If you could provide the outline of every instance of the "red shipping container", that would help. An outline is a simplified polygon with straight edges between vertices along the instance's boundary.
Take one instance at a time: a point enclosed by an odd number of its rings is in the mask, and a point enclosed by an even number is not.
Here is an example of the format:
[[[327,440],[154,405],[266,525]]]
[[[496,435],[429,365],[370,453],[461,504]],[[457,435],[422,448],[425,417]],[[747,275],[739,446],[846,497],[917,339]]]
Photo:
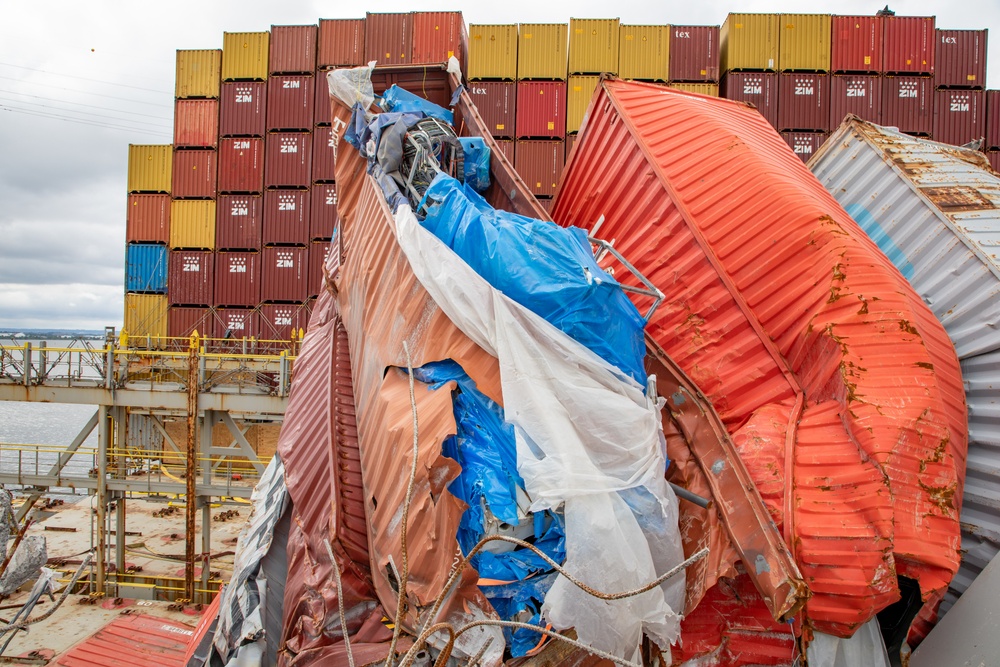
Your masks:
[[[486,126],[494,137],[513,137],[515,128],[516,101],[517,85],[511,81],[495,82],[476,81],[467,83],[467,90]]]
[[[236,340],[246,338],[261,339],[263,331],[259,311],[247,308],[219,308],[215,313],[217,338]]]
[[[822,145],[826,139],[828,133],[820,132],[780,132],[781,136],[794,152],[803,162],[807,162],[812,156]]]
[[[360,66],[366,64],[365,57],[365,19],[320,19],[319,24],[319,45],[317,57],[317,67],[324,68],[350,66]]]
[[[577,140],[577,133],[567,134],[565,141],[565,163],[568,163],[572,152],[573,147]]]
[[[987,152],[987,157],[990,163],[992,169],[996,172],[1000,172],[1000,151],[992,150]]]
[[[171,193],[174,199],[214,199],[217,193],[217,151],[213,150],[188,149],[173,151]]]
[[[217,338],[215,313],[212,308],[200,307],[170,306],[167,313],[167,336],[171,338],[189,338],[195,331],[201,338]]]
[[[180,99],[175,102],[173,145],[177,148],[215,148],[218,142],[219,126],[219,107],[218,100],[212,99]]]
[[[365,24],[365,62],[376,61],[378,66],[406,64],[410,63],[412,51],[412,15],[408,13],[367,13]]]
[[[670,82],[719,82],[719,26],[671,26],[668,69]]]
[[[267,188],[282,187],[306,187],[310,186],[312,142],[311,132],[276,132],[268,134],[266,139],[265,184]]]
[[[292,341],[294,330],[297,339],[299,330],[303,332],[308,328],[310,309],[306,304],[263,304],[259,307],[262,340],[283,341]]]
[[[935,30],[935,86],[940,87],[971,88],[984,88],[986,84],[987,30]]]
[[[563,168],[565,156],[565,146],[563,140],[522,140],[516,142],[515,159],[515,169],[535,196],[552,196],[555,192]]]
[[[925,136],[930,136],[933,128],[933,86],[931,77],[913,76],[885,76],[883,81],[882,119],[880,124],[898,128],[901,132]]]
[[[335,144],[336,137],[329,126],[315,128],[313,135],[312,170],[312,183],[332,182],[335,180]]]
[[[830,109],[830,129],[838,127],[847,114],[853,114],[865,120],[876,123],[881,122],[882,94],[882,83],[879,75],[853,74],[835,74],[831,78]]]
[[[253,138],[229,138],[220,142],[219,155],[219,192],[224,193],[260,193],[263,189],[264,139],[252,137]]]
[[[883,20],[883,60],[884,72],[892,74],[912,73],[917,74],[933,74],[935,70],[935,21],[933,17],[885,16]]]
[[[335,184],[315,184],[312,188],[312,194],[310,204],[309,236],[311,240],[319,239],[328,240],[332,237],[333,232],[339,222],[337,207],[337,196]]]
[[[221,86],[220,101],[220,133],[222,137],[241,136],[264,136],[266,129],[266,112],[267,82],[223,82]]]
[[[167,244],[169,240],[170,195],[165,194],[132,194],[128,196],[126,222],[126,243],[138,242]]]
[[[310,210],[310,190],[267,190],[264,195],[263,232],[263,244],[306,244],[309,240]]]
[[[304,302],[308,296],[308,248],[301,246],[296,247],[284,246],[266,246],[261,253],[261,302]]]
[[[776,127],[778,123],[778,74],[771,72],[727,72],[722,78],[720,85],[720,95],[725,98],[753,104],[771,125]]]
[[[269,61],[270,73],[274,74],[291,73],[312,73],[316,67],[317,43],[317,25],[276,26],[272,25],[269,42]]]
[[[515,157],[515,141],[508,139],[497,139],[496,143],[500,150],[510,163],[513,168]]]
[[[260,268],[259,261],[260,253],[253,251],[219,251],[216,255],[214,300],[216,306],[256,306],[260,301]]]
[[[207,306],[213,304],[214,274],[214,265],[215,255],[212,251],[194,250],[170,250],[168,262],[168,305]]]
[[[314,75],[288,75],[272,76],[268,83],[267,108],[267,119],[266,126],[269,131],[296,130],[312,130],[314,114]]]
[[[882,51],[883,29],[882,16],[832,16],[831,69],[835,72],[875,73],[882,71]]]
[[[220,250],[257,250],[261,248],[263,212],[262,197],[258,195],[239,194],[241,195],[220,195],[217,200],[216,213],[216,232],[215,236],[216,248]]]
[[[1000,148],[1000,90],[988,90],[986,93],[986,148],[991,149]]]
[[[567,85],[565,81],[518,81],[517,86],[516,115],[516,134],[518,138],[529,137],[562,138],[565,134],[566,97]]]
[[[455,56],[461,63],[465,62],[465,39],[466,32],[462,12],[413,12],[412,17],[412,53],[411,62],[415,64],[430,64],[447,63],[450,57]]]
[[[828,131],[830,123],[830,79],[828,74],[810,73],[796,73],[782,72],[779,76],[778,95],[779,99],[778,110],[778,129],[793,131]]]
[[[935,141],[956,145],[960,145],[985,137],[985,92],[981,90],[955,89],[935,90],[935,106],[932,136]]]
[[[314,124],[317,126],[331,125],[331,116],[330,97],[327,76],[328,70],[318,70],[315,76],[315,95]]]
[[[446,77],[428,77],[425,67],[411,67],[400,70],[386,69],[376,69],[372,74],[372,81],[374,92],[379,95],[383,94],[390,86],[397,85],[414,94],[445,108],[449,107],[452,94]]]
[[[324,266],[328,257],[330,246],[330,241],[317,241],[310,244],[309,255],[308,288],[308,296],[313,297],[318,296],[323,289],[324,271]]]

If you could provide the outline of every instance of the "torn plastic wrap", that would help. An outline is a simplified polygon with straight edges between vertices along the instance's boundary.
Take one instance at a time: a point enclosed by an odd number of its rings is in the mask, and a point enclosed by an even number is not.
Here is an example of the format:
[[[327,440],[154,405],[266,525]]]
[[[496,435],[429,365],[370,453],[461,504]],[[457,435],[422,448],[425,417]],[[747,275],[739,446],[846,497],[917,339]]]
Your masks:
[[[393,84],[385,92],[382,97],[382,105],[388,112],[409,113],[421,113],[426,116],[440,119],[450,125],[454,122],[453,113],[446,109]]]
[[[354,68],[331,70],[327,75],[328,90],[332,98],[339,99],[349,110],[359,103],[364,110],[369,109],[374,102],[375,96],[371,79],[371,73],[375,66],[375,61],[370,61],[368,65]]]

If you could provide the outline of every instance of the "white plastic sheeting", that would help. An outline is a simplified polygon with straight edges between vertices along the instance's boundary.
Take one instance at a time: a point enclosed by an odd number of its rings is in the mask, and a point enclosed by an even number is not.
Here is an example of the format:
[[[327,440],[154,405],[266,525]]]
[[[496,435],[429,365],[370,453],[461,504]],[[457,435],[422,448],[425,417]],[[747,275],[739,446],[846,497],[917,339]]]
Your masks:
[[[397,238],[419,281],[460,330],[499,360],[506,420],[515,426],[518,466],[535,511],[563,506],[566,523],[567,571],[601,592],[618,592],[641,587],[683,560],[675,495],[664,480],[665,449],[658,407],[648,400],[639,384],[543,319],[504,296],[419,223],[410,208],[403,205],[396,212]],[[643,631],[666,651],[679,634],[679,617],[674,611],[684,604],[684,575],[678,575],[658,588],[624,600],[609,602],[596,599],[560,576],[546,597],[542,615],[557,628],[575,627],[581,642],[636,661]]]
[[[889,667],[890,663],[876,617],[866,623],[859,627],[852,637],[845,639],[819,632],[814,632],[814,638],[807,649],[808,667]]]

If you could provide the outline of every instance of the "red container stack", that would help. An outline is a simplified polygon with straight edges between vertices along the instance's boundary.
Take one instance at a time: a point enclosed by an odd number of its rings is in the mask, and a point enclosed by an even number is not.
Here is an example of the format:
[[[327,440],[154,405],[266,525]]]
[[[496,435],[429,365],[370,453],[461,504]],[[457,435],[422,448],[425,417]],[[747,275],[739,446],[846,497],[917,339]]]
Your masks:
[[[262,197],[258,194],[237,194],[235,195],[220,195],[217,200],[216,213],[216,247],[220,250],[257,250],[261,248],[263,213]]]
[[[271,75],[268,84],[266,123],[267,131],[307,131],[312,130],[315,104],[314,75]]]
[[[730,71],[723,75],[720,86],[720,95],[726,98],[753,104],[757,109],[772,126],[778,126],[778,74],[773,72],[734,72]]]
[[[518,140],[515,151],[515,169],[535,196],[550,197],[554,195],[563,168],[565,157],[563,141],[555,140]]]
[[[883,22],[881,16],[833,16],[831,23],[832,27],[831,52],[831,68],[834,73],[882,73],[883,53]]]
[[[879,75],[865,74],[834,74],[831,78],[830,105],[831,110],[830,119],[830,128],[835,129],[849,113],[871,122],[880,123],[881,119],[882,99],[882,83]]]
[[[310,297],[314,297],[318,296],[323,287],[323,268],[328,257],[330,245],[329,241],[316,241],[311,244],[309,254],[308,285],[308,293]]]
[[[921,76],[887,76],[883,78],[882,125],[896,127],[902,132],[919,136],[930,136],[933,129],[933,103],[934,91],[931,77]]]
[[[670,82],[695,82],[714,83],[719,81],[719,34],[720,30],[718,26],[671,26],[668,70]]]
[[[129,194],[127,202],[126,227],[126,243],[156,243],[165,244],[169,243],[170,199],[170,195],[164,194]]]
[[[264,340],[279,341],[287,341],[298,336],[300,331],[304,332],[308,327],[310,312],[308,305],[304,304],[262,304],[259,309],[260,338]]]
[[[785,71],[779,75],[778,92],[778,129],[784,131],[815,131],[824,132],[828,130],[830,119],[830,88],[829,74]]]
[[[316,25],[272,26],[269,41],[269,65],[271,73],[291,73],[312,74],[316,67],[318,30]]]
[[[932,75],[935,70],[935,17],[883,16],[883,71],[887,74],[915,74]]]
[[[353,67],[365,64],[365,47],[366,23],[365,19],[320,19],[319,24],[319,44],[317,54],[317,68],[322,69],[341,67]]]
[[[309,239],[310,211],[310,191],[303,189],[268,189],[265,193],[263,199],[263,245],[301,245],[307,243]]]
[[[216,148],[218,142],[219,120],[219,101],[215,99],[178,99],[175,103],[173,144],[175,148],[204,148],[209,149]]]
[[[264,139],[257,137],[240,137],[238,138],[224,138],[220,141],[219,156],[219,192],[224,193],[261,193],[263,189],[264,157]]]
[[[192,307],[177,306],[169,308],[167,319],[167,336],[173,338],[187,338],[196,332],[201,338],[214,338],[218,337],[216,330],[216,317],[213,309],[206,307]]]
[[[260,253],[252,251],[221,251],[216,254],[215,268],[214,299],[216,307],[255,307],[260,301]]]
[[[415,64],[440,64],[447,63],[450,57],[455,56],[463,65],[466,59],[466,28],[461,12],[414,12],[412,16],[412,49],[411,62]]]
[[[329,240],[339,221],[337,209],[337,202],[336,185],[332,183],[317,183],[312,186],[310,212],[309,234],[310,240]]]
[[[367,13],[365,23],[365,62],[374,60],[379,66],[407,64],[411,63],[412,49],[412,15],[408,13]]]
[[[257,309],[243,308],[221,308],[216,310],[216,337],[224,339],[240,339],[245,338],[262,339],[262,330],[260,313]]]
[[[304,188],[310,186],[312,139],[310,132],[271,132],[266,137],[264,179],[267,188]]]
[[[780,132],[781,136],[792,149],[794,153],[798,156],[805,162],[809,160],[815,152],[819,150],[828,135],[820,132]]]
[[[308,248],[303,246],[266,246],[261,253],[261,302],[303,303],[308,296]]]
[[[494,138],[513,138],[515,134],[517,83],[510,81],[477,81],[468,83],[467,90],[491,134]]]
[[[935,91],[933,134],[934,140],[945,143],[959,145],[974,141],[984,137],[986,112],[985,106],[985,92],[981,90],[963,89],[939,89]]]
[[[180,305],[187,306],[209,306],[213,304],[214,277],[215,277],[214,266],[215,255],[213,251],[199,250],[170,250],[168,264],[168,302],[170,306]]]
[[[214,199],[217,193],[217,152],[212,149],[175,149],[173,153],[172,178],[172,185],[171,192],[174,199]]]
[[[936,30],[935,69],[935,83],[938,88],[967,88],[980,89],[986,86],[986,56],[987,30]]]
[[[566,95],[567,85],[565,81],[518,81],[517,86],[516,115],[516,134],[518,138],[561,138],[565,136],[566,124]]]
[[[312,165],[312,183],[326,183],[335,181],[335,160],[336,136],[330,126],[316,126],[313,132]]]
[[[987,115],[985,136],[986,142],[984,148],[991,150],[1000,149],[1000,90],[988,90],[986,93],[986,107]]]
[[[266,116],[267,82],[252,81],[226,82],[221,83],[220,132],[223,137],[262,137],[266,130]]]

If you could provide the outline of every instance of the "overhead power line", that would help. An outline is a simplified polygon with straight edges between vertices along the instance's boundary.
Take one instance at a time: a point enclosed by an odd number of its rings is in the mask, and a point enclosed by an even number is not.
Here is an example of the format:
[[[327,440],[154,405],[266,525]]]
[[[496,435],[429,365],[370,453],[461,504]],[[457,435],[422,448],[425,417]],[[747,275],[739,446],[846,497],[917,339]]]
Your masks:
[[[20,109],[4,105],[0,105],[0,111],[4,111],[57,120],[84,125],[108,129],[125,131],[136,134],[143,134],[162,138],[170,136],[170,133],[131,127],[127,127],[78,119],[42,112]]]
[[[40,69],[0,62],[0,66],[6,66],[35,72],[44,73],[49,75],[104,84],[114,86],[156,93],[172,94],[172,91],[146,88],[142,87],[105,81],[83,77],[76,75],[67,74]]]
[[[75,106],[112,111],[119,113],[155,119],[171,121],[171,117],[158,115],[146,114],[118,109],[114,109],[104,106],[90,105],[63,99],[22,93],[15,91],[0,89],[0,93],[5,93],[25,97],[68,104]]]
[[[5,80],[14,81],[22,84],[46,87],[51,88],[111,99],[150,106],[172,108],[172,105],[160,103],[148,102],[138,100],[107,95],[84,90],[74,89],[56,85],[25,81],[21,79],[17,79],[12,77],[0,76],[0,79]]]
[[[23,101],[0,96],[0,99],[8,102],[51,110],[46,113],[57,112],[110,120],[142,127],[147,127],[167,130],[171,127],[171,123],[161,123],[139,120],[134,120],[117,116],[96,113],[88,111],[70,109],[27,101]]]

